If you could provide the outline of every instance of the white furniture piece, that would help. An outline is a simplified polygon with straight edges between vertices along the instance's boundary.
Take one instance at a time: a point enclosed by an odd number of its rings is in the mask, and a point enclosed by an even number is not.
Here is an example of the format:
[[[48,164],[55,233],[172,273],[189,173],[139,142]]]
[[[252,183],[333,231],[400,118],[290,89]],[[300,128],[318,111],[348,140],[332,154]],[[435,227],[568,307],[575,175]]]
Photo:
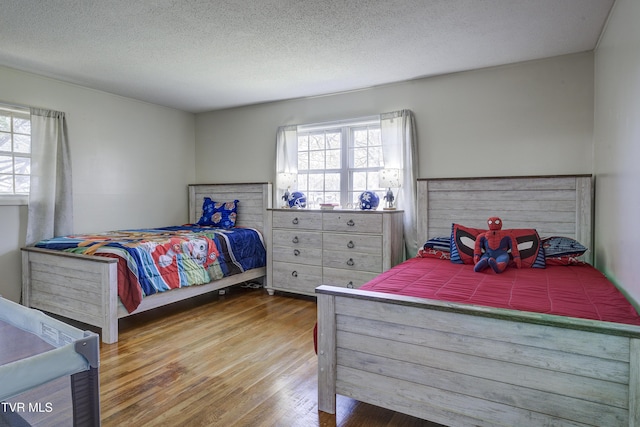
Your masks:
[[[118,319],[209,292],[222,290],[236,284],[252,280],[260,280],[266,275],[266,267],[254,269],[205,284],[180,288],[144,297],[139,307],[129,314],[120,301],[117,293],[118,285],[117,259],[71,253],[25,246],[22,250],[22,305],[35,308],[102,328],[102,342],[113,343],[118,340]],[[213,200],[239,200],[237,227],[253,227],[264,234],[267,208],[271,208],[272,188],[270,183],[231,183],[227,184],[196,184],[188,186],[189,198],[189,223],[196,223],[201,216],[204,197],[209,197]]]
[[[352,288],[358,287],[377,275],[402,261],[404,252],[402,211],[307,210],[303,209],[268,209],[268,223],[269,228],[265,232],[270,236],[267,251],[267,289],[271,295],[275,290],[300,294],[315,295],[315,288],[322,284]]]
[[[563,425],[640,426],[640,327],[614,323],[462,304],[352,289],[323,286],[318,288],[318,409],[325,412],[336,413],[336,393],[362,401],[446,425],[465,426],[526,426]],[[490,215],[498,215],[513,228],[539,227],[541,235],[563,235],[575,238],[587,246],[592,246],[593,178],[589,175],[567,176],[446,179],[418,180],[419,239],[447,235],[451,222],[481,222]]]

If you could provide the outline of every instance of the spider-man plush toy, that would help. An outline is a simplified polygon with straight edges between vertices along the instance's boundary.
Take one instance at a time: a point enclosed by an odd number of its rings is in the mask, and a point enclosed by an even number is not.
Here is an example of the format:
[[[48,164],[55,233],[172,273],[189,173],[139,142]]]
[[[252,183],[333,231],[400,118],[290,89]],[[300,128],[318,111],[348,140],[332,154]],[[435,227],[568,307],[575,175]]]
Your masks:
[[[496,217],[491,217],[487,221],[490,230],[477,236],[475,243],[474,256],[474,271],[479,272],[490,267],[497,273],[503,272],[507,267],[510,260],[509,249],[517,268],[521,268],[521,261],[516,240],[508,231],[502,231],[502,222],[500,218]]]

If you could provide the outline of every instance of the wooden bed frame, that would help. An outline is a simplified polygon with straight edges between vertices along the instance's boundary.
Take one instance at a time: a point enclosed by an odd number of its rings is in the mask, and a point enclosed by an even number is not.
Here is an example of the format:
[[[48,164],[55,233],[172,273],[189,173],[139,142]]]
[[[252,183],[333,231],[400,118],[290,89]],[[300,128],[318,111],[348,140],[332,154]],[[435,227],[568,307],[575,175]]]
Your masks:
[[[318,364],[319,410],[335,414],[337,393],[365,402],[442,424],[460,426],[540,426],[561,425],[640,426],[640,327],[604,322],[444,302],[321,285],[318,289]],[[419,240],[448,235],[452,222],[485,229],[485,219],[496,214],[502,218],[506,228],[537,228],[541,236],[562,235],[576,238],[589,248],[592,244],[592,176],[573,176],[418,180]]]
[[[129,314],[117,297],[117,259],[75,254],[31,247],[22,248],[22,305],[34,308],[102,328],[102,342],[113,343],[118,340],[118,319],[209,292],[222,290],[236,284],[254,280],[262,281],[266,273],[266,267],[251,270],[202,285],[181,288],[144,297],[138,309]],[[214,200],[239,200],[237,226],[254,227],[264,233],[267,209],[272,205],[271,183],[243,183],[239,184],[207,184],[189,185],[189,223],[196,223],[202,214],[203,197],[210,197]]]

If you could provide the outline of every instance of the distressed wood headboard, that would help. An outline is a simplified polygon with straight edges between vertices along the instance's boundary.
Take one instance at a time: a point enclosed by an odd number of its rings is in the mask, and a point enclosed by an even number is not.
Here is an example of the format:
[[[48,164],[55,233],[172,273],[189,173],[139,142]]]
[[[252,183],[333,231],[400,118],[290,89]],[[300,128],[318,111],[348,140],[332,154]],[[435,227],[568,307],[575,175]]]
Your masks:
[[[503,220],[504,228],[535,228],[541,237],[556,236],[573,237],[589,249],[584,256],[585,261],[592,263],[593,225],[593,179],[591,175],[555,175],[548,176],[422,179],[417,180],[418,222],[418,243],[424,242],[429,238],[450,235],[452,222],[476,228],[486,228],[486,219],[492,216],[498,216]]]
[[[204,197],[209,197],[213,200],[223,202],[239,200],[236,226],[256,228],[263,233],[266,221],[267,209],[271,207],[272,193],[272,185],[269,183],[234,183],[232,184],[193,184],[189,185],[189,223],[196,223],[202,215],[202,208]]]

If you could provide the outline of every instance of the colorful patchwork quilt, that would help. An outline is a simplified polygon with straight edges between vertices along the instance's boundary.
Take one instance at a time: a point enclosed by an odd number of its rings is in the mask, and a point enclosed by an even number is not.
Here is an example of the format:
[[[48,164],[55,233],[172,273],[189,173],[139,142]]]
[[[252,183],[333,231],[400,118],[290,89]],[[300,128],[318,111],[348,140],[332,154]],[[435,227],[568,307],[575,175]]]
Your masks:
[[[54,238],[37,242],[36,247],[89,255],[105,256],[118,259],[118,295],[129,312],[135,310],[144,296],[177,288],[208,283],[212,281],[266,265],[266,252],[262,235],[254,228],[234,228],[228,229],[189,224],[181,226],[176,226],[148,229],[122,230],[96,234],[79,234]]]

